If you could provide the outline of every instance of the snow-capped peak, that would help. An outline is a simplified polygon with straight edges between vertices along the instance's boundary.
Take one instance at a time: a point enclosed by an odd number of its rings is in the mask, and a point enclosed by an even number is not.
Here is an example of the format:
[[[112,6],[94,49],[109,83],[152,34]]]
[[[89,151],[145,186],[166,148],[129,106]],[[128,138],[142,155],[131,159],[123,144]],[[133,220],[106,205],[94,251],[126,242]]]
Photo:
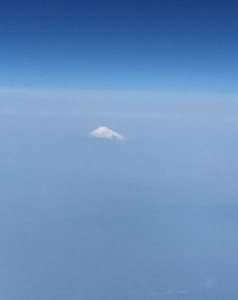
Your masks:
[[[125,137],[122,135],[104,126],[102,126],[98,128],[90,133],[89,135],[93,137],[100,138],[112,139],[121,141],[125,140]]]

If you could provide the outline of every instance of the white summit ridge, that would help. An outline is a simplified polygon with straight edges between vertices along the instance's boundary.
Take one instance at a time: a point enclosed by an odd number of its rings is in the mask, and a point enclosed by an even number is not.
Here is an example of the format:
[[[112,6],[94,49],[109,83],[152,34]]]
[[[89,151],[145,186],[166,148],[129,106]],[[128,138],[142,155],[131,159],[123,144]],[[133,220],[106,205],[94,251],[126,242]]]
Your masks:
[[[104,126],[102,126],[98,128],[90,133],[89,135],[96,138],[103,138],[113,140],[124,141],[125,139],[126,138],[122,135]]]

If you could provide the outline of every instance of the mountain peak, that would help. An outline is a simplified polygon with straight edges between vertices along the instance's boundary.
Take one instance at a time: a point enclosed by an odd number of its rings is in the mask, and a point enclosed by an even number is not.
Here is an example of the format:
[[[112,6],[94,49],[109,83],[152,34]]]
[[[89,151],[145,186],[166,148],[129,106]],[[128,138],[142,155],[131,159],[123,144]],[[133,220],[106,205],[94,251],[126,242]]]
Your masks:
[[[90,133],[89,135],[96,138],[103,138],[112,140],[116,140],[121,141],[125,140],[125,137],[122,135],[112,130],[105,126],[100,126],[102,127],[99,127],[95,130]]]

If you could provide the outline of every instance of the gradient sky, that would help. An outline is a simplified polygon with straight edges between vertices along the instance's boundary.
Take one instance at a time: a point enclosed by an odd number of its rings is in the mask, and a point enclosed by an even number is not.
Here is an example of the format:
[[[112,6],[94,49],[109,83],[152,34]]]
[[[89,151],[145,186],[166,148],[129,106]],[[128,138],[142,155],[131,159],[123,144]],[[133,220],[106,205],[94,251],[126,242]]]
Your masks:
[[[153,91],[226,92],[237,93],[238,89],[236,83],[238,76],[238,5],[238,1],[192,0],[124,0],[116,1],[102,0],[40,0],[10,0],[1,2],[0,11],[0,83],[0,87],[49,88],[114,89],[155,90]]]
[[[0,195],[0,300],[163,300],[197,300],[238,299],[238,158],[238,84],[238,1],[200,0],[5,0],[0,3]],[[88,134],[99,126],[107,126],[128,138],[124,144],[90,138]]]

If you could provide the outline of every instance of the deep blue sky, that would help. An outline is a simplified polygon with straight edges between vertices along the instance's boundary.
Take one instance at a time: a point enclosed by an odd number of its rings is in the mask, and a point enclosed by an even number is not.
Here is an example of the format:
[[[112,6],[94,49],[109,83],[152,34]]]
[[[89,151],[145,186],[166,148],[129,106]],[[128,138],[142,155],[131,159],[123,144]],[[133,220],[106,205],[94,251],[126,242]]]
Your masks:
[[[122,0],[118,1],[106,0],[101,1],[91,0],[59,0],[35,1],[25,0],[21,1],[10,0],[1,2],[0,11],[0,38],[1,42],[0,53],[0,87],[44,87],[124,89],[142,89],[160,91],[182,91],[237,92],[236,78],[238,78],[238,1],[192,0]]]

